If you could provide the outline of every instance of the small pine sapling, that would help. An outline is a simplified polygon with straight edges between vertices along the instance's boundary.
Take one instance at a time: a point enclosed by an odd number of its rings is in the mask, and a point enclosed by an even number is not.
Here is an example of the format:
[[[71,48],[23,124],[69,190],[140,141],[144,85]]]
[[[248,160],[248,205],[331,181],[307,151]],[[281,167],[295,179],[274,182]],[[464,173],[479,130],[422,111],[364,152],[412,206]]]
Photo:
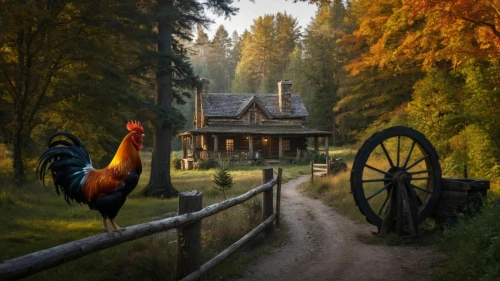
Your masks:
[[[219,168],[213,176],[214,180],[212,181],[218,186],[214,186],[215,189],[220,191],[224,194],[223,195],[225,201],[226,199],[225,191],[230,189],[233,185],[233,177],[229,173],[227,168]]]

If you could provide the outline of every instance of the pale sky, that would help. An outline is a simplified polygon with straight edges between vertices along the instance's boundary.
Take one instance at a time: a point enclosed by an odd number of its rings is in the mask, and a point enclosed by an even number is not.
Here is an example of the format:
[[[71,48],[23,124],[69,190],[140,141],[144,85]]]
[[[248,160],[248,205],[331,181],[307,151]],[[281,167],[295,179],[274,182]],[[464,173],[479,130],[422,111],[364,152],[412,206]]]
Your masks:
[[[209,17],[215,20],[215,23],[210,26],[210,30],[206,31],[210,39],[212,39],[213,35],[220,24],[223,24],[230,35],[236,30],[240,36],[246,28],[250,31],[250,27],[253,23],[253,20],[266,14],[275,14],[279,12],[286,12],[296,18],[303,31],[306,26],[311,22],[311,18],[314,17],[317,7],[306,2],[301,2],[293,3],[293,0],[255,0],[253,3],[248,0],[240,0],[239,2],[235,1],[234,5],[240,9],[236,16],[232,16],[230,20],[224,20],[224,17],[214,18],[216,17],[209,13]]]

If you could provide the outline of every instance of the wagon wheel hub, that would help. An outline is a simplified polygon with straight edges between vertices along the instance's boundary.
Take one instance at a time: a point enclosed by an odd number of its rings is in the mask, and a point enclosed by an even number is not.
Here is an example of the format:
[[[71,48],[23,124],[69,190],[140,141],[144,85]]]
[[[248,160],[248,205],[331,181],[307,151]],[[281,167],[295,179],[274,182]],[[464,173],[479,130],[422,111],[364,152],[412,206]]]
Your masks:
[[[405,171],[399,171],[393,174],[393,180],[394,184],[398,184],[403,182],[410,183],[412,179],[412,175],[409,172]]]

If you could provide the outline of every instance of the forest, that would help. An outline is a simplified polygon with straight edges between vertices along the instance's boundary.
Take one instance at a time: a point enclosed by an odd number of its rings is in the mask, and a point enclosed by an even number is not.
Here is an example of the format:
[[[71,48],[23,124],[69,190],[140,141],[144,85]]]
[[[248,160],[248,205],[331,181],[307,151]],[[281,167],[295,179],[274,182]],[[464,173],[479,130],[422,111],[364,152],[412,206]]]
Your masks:
[[[498,1],[394,0],[309,0],[319,8],[313,19],[301,30],[294,15],[284,13],[260,15],[244,33],[238,34],[220,25],[211,39],[205,32],[211,21],[204,9],[211,7],[217,16],[236,16],[238,11],[230,6],[233,1],[208,1],[207,7],[196,1],[175,1],[175,13],[166,14],[173,27],[170,52],[157,52],[157,1],[5,1],[0,6],[0,91],[0,174],[25,180],[31,174],[48,135],[57,130],[67,130],[81,137],[96,162],[107,164],[123,133],[115,129],[131,118],[143,120],[146,135],[151,135],[160,124],[166,124],[174,133],[189,127],[192,116],[192,94],[201,76],[211,80],[210,92],[251,93],[272,93],[276,91],[276,82],[282,79],[292,80],[294,93],[300,94],[309,111],[308,126],[334,132],[333,146],[354,145],[363,141],[375,131],[394,125],[406,125],[423,132],[438,150],[445,175],[460,175],[467,164],[470,177],[500,178],[499,80],[500,16]],[[170,62],[172,106],[167,110],[159,106],[155,74],[162,60]],[[145,138],[145,147],[152,147],[154,138]]]
[[[211,39],[202,28],[197,28],[196,40],[192,43],[190,57],[195,73],[211,80],[210,91],[238,93],[276,93],[276,82],[285,79],[292,80],[294,93],[300,94],[309,112],[308,125],[321,130],[335,131],[334,146],[352,145],[363,141],[376,131],[395,125],[405,125],[423,132],[437,149],[445,175],[462,176],[465,164],[471,177],[481,177],[497,180],[500,176],[498,161],[500,156],[499,95],[500,2],[492,1],[362,0],[336,1],[319,1],[316,14],[302,31],[293,15],[285,13],[267,14],[256,18],[251,26],[240,35],[220,25]]]

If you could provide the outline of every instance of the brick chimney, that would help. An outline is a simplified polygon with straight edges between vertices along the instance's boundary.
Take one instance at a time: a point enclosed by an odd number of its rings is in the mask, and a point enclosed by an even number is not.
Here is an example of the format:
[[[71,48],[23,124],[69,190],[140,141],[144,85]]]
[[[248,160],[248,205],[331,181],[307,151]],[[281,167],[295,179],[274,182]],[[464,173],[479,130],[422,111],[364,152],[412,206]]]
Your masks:
[[[201,78],[202,88],[200,89],[196,88],[195,107],[195,128],[202,128],[204,124],[203,125],[202,114],[202,99],[201,95],[204,94],[208,94],[209,88],[209,80],[204,78]]]
[[[279,108],[281,113],[285,115],[287,115],[291,113],[292,102],[291,99],[291,92],[292,82],[289,80],[281,80],[278,84],[278,90]]]

